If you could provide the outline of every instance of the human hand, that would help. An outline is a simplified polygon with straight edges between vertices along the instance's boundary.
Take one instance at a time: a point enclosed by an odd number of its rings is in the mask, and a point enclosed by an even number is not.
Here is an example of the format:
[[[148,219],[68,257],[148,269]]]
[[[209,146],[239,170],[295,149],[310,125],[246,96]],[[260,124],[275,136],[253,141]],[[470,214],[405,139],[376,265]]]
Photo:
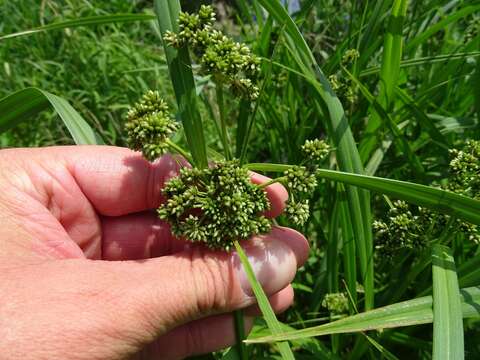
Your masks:
[[[173,238],[166,224],[159,220],[153,211],[162,201],[161,191],[163,184],[179,170],[179,160],[166,155],[154,164],[148,163],[138,154],[124,148],[84,146],[35,149],[13,149],[0,151],[0,291],[0,346],[2,359],[99,359],[103,360],[128,358],[155,359],[178,359],[189,355],[214,351],[233,344],[235,337],[231,311],[245,307],[247,331],[256,312],[254,297],[235,253],[214,252]],[[243,245],[256,274],[277,313],[287,308],[293,302],[293,291],[290,285],[297,269],[307,259],[308,243],[302,235],[291,229],[275,227],[269,235],[256,237]],[[288,194],[280,184],[274,184],[266,188],[272,207],[269,216],[277,216],[283,209]],[[254,175],[252,179],[258,183],[266,181],[261,175]]]

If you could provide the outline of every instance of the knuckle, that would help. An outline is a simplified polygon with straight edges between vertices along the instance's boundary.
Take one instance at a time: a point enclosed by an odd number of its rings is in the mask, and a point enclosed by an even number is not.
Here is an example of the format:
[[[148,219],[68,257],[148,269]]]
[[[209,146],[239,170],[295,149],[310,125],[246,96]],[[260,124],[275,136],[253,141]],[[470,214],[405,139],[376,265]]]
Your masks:
[[[201,250],[192,257],[192,267],[193,289],[195,292],[195,297],[197,302],[196,307],[201,314],[208,314],[228,310],[231,305],[232,294],[233,290],[232,274],[232,270],[228,260],[228,255],[224,254],[217,254],[213,255],[208,253],[201,252]]]
[[[205,334],[203,330],[198,326],[194,323],[185,326],[184,346],[185,352],[189,356],[203,352],[204,345],[208,339],[205,339]]]

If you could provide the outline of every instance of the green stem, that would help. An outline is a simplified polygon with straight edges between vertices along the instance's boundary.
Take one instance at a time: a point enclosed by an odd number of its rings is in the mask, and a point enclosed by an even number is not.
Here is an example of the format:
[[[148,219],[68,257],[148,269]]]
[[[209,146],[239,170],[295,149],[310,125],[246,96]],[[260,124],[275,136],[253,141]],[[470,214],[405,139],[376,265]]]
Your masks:
[[[219,109],[220,121],[221,133],[222,143],[224,148],[225,158],[230,161],[232,158],[229,142],[228,134],[226,124],[226,119],[225,106],[223,88],[222,84],[220,82],[216,82],[216,87],[215,85],[216,90],[217,104]]]
[[[167,144],[170,149],[184,157],[186,160],[190,162],[190,164],[193,164],[193,160],[191,154],[190,154],[185,150],[181,147],[169,139],[166,139],[165,143]]]
[[[234,321],[236,340],[236,347],[240,360],[248,360],[248,352],[244,341],[246,338],[245,334],[244,321],[244,313],[242,309],[234,311]]]
[[[263,189],[275,183],[282,183],[287,180],[287,177],[277,177],[279,178],[272,179],[264,183],[258,185],[259,188]]]

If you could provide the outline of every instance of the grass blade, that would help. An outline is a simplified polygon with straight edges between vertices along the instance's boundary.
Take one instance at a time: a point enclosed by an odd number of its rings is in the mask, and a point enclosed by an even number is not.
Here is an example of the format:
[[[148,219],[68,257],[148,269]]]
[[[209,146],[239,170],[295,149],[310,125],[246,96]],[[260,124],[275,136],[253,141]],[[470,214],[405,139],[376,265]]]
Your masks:
[[[480,10],[480,3],[475,5],[469,5],[451,14],[445,18],[418,35],[407,44],[406,50],[409,51],[419,45],[432,36],[446,27],[450,24],[462,18],[467,16]]]
[[[68,28],[72,28],[84,26],[89,26],[106,24],[117,23],[122,23],[154,20],[155,16],[151,14],[114,14],[110,15],[103,15],[86,17],[54,23],[10,34],[0,36],[0,41],[3,40],[22,36],[26,36],[46,31],[57,30]]]
[[[433,296],[433,360],[446,359],[464,359],[463,321],[462,314],[462,308],[454,259],[449,248],[441,245],[434,245],[432,253]]]
[[[407,10],[408,0],[395,0],[392,7],[392,11],[389,18],[387,30],[384,40],[384,47],[381,67],[380,72],[380,86],[378,102],[382,108],[386,109],[387,113],[390,111],[394,103],[394,90],[397,85],[403,46],[403,25]],[[376,134],[381,124],[381,116],[375,111],[369,119],[364,138],[360,145],[360,155],[363,161],[366,161],[375,147],[377,142]]]
[[[396,180],[356,174],[351,174],[335,171],[322,169],[318,171],[318,177],[328,179],[364,188],[410,202],[414,204],[431,208],[437,210],[442,213],[451,215],[468,221],[474,224],[480,224],[480,201],[440,189],[418,184]]]
[[[196,166],[202,168],[208,166],[206,146],[202,122],[198,105],[195,83],[192,71],[190,56],[186,46],[178,50],[168,46],[164,43],[165,52],[171,79],[173,86],[179,110],[179,115],[182,121],[188,145]],[[155,9],[157,16],[161,33],[163,38],[166,31],[178,32],[178,17],[181,9],[179,0],[155,0]]]
[[[87,144],[103,144],[101,138],[66,100],[43,90],[36,88],[26,88],[8,96],[0,100],[0,133],[5,131],[14,127],[23,121],[29,120],[41,111],[50,107],[54,109],[63,121],[76,144],[82,145]]]
[[[317,177],[356,186],[380,193],[384,194],[422,206],[437,210],[442,213],[466,220],[474,224],[480,224],[480,201],[447,191],[440,189],[419,184],[397,180],[342,172],[331,170],[321,169],[317,171]],[[252,171],[284,171],[291,165],[261,164],[257,164],[254,163],[245,165]]]
[[[253,270],[244,251],[238,242],[235,242],[235,248],[247,275],[247,277],[252,287],[253,292],[257,300],[260,309],[269,328],[273,334],[278,334],[282,332],[282,326],[278,321],[266,295],[256,278]],[[281,354],[283,359],[295,359],[295,358],[287,342],[282,342],[278,344],[278,348]]]
[[[356,253],[354,237],[349,217],[347,199],[344,185],[338,187],[339,189],[338,196],[340,216],[340,224],[342,233],[343,245],[344,265],[345,279],[348,291],[352,299],[353,304],[349,304],[350,309],[352,314],[355,307],[357,307],[357,281],[356,258]]]
[[[410,300],[390,305],[355,315],[326,324],[285,333],[247,340],[247,343],[260,343],[291,340],[342,333],[358,332],[379,329],[383,329],[417,325],[422,324],[432,323],[434,319],[432,295]],[[458,299],[461,304],[461,309],[463,318],[480,318],[480,287],[471,287],[461,290]]]
[[[393,137],[397,147],[406,157],[407,162],[412,166],[417,176],[421,178],[424,176],[425,171],[419,159],[413,151],[410,145],[401,132],[398,126],[393,120],[385,108],[381,105],[364,85],[352,74],[348,70],[344,68],[344,70],[352,81],[357,85],[362,94],[373,108],[377,118],[380,122],[384,121],[386,124]]]
[[[480,56],[480,52],[477,51],[475,52],[459,53],[445,54],[433,56],[403,60],[402,60],[400,64],[400,68],[406,68],[418,66],[422,65],[439,63],[446,62],[454,60],[465,59],[471,57],[476,57]],[[375,74],[380,72],[381,67],[372,67],[364,70],[359,74],[359,77],[363,77]]]

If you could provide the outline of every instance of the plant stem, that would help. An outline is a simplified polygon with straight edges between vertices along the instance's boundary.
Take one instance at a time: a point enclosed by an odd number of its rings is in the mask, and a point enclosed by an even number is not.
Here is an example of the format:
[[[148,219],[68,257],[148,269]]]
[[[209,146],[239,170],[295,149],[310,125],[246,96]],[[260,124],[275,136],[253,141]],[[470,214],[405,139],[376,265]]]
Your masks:
[[[215,85],[216,90],[217,104],[219,109],[220,121],[221,132],[222,144],[224,148],[224,152],[226,160],[231,160],[232,158],[231,152],[229,144],[228,134],[226,124],[225,104],[224,101],[223,87],[220,82],[216,82],[216,87]]]
[[[236,340],[236,347],[240,360],[248,360],[248,352],[245,344],[243,341],[245,340],[244,321],[244,313],[242,309],[234,311],[234,321]]]
[[[166,139],[165,143],[169,146],[170,150],[172,150],[176,152],[182,156],[188,161],[192,164],[193,164],[193,160],[191,155],[185,150],[181,147],[169,139]]]
[[[263,189],[275,183],[283,183],[283,182],[288,179],[284,176],[283,177],[279,177],[274,179],[272,179],[264,183],[258,185],[259,188]]]

